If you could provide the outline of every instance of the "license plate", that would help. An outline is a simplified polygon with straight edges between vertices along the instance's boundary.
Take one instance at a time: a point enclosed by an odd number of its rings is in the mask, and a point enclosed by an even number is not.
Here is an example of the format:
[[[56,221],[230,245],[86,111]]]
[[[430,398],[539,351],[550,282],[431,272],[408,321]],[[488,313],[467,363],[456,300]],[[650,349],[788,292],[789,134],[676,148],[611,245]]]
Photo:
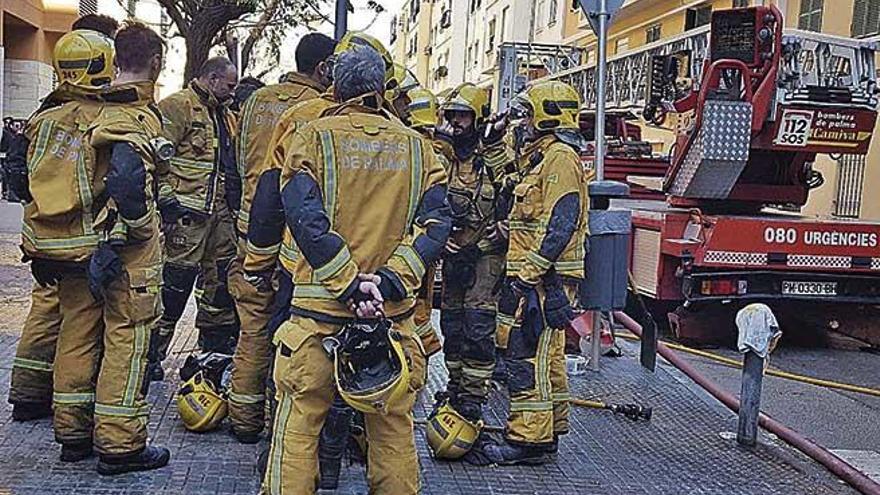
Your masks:
[[[799,281],[783,281],[782,286],[782,295],[814,296],[833,296],[837,295],[837,282],[821,282]]]

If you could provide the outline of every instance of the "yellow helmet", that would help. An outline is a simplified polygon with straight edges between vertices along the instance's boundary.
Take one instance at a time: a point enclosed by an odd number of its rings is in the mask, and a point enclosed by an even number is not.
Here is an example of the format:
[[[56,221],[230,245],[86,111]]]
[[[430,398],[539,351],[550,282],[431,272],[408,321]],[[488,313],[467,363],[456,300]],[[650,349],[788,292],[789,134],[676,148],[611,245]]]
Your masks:
[[[542,81],[530,86],[515,97],[513,105],[515,111],[517,106],[532,117],[534,126],[540,131],[544,131],[560,129],[578,129],[578,115],[580,108],[580,99],[576,90],[568,84],[558,81]]]
[[[185,382],[178,391],[177,400],[178,411],[185,427],[189,430],[199,432],[209,431],[217,427],[227,414],[227,401],[224,393],[219,392],[216,387],[205,375],[205,371],[199,371]]]
[[[334,377],[338,391],[345,402],[355,409],[364,413],[381,414],[386,413],[390,405],[403,397],[409,385],[410,368],[400,341],[402,337],[398,332],[392,329],[390,320],[379,320],[371,323],[358,322],[347,324],[337,335],[325,338],[322,343],[334,359]]]
[[[387,83],[393,76],[393,60],[390,53],[380,40],[366,33],[357,31],[348,31],[337,43],[333,54],[338,54],[349,49],[354,45],[358,45],[367,46],[377,51],[383,59],[385,63],[385,77]]]
[[[410,122],[412,127],[417,128],[434,127],[437,122],[438,105],[437,99],[431,91],[423,88],[418,88],[407,92],[411,101],[408,107],[410,115]]]
[[[480,127],[485,119],[489,117],[490,111],[489,97],[486,91],[471,83],[463,83],[450,92],[448,96],[442,104],[440,108],[441,112],[452,111],[470,111],[474,113],[475,121],[475,127]]]
[[[470,422],[455,410],[448,402],[448,397],[439,399],[427,421],[426,434],[428,444],[432,451],[435,458],[453,460],[461,458],[469,452],[479,435],[482,425]]]
[[[62,36],[55,45],[53,53],[53,66],[60,82],[68,82],[82,86],[97,87],[109,84],[115,76],[114,58],[115,54],[113,40],[100,32],[89,30],[75,30]]]
[[[386,80],[386,88],[385,97],[387,101],[391,102],[395,100],[399,97],[419,87],[420,83],[409,69],[400,64],[394,63],[392,69],[392,76]]]

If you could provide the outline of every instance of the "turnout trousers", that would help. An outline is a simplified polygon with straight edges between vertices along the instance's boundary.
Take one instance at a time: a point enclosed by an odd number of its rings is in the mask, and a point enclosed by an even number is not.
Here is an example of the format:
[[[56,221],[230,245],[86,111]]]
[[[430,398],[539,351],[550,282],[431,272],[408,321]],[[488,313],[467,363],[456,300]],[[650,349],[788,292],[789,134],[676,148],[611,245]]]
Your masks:
[[[232,264],[229,275],[229,290],[235,302],[240,321],[241,329],[233,360],[234,364],[229,397],[229,417],[233,427],[237,432],[248,433],[260,433],[265,426],[266,389],[273,358],[272,336],[279,322],[275,322],[279,313],[289,308],[292,291],[290,276],[280,268],[276,269],[270,290],[260,289],[245,279],[240,256]]]
[[[495,365],[495,337],[497,300],[496,289],[505,272],[504,256],[499,254],[481,255],[471,269],[445,259],[443,269],[443,286],[441,312],[441,329],[443,336],[443,349],[449,376],[447,390],[456,409],[462,404],[480,405],[485,402]]]
[[[161,313],[161,245],[157,236],[140,244],[123,248],[119,252],[125,269],[122,275],[109,286],[104,301],[100,303],[91,295],[86,277],[67,276],[58,282],[58,291],[62,318],[54,369],[54,424],[56,441],[63,444],[94,441],[96,450],[101,454],[122,455],[139,451],[146,446],[149,407],[145,401],[142,391],[151,328]]]
[[[274,369],[278,405],[274,424],[267,470],[260,493],[276,495],[315,494],[318,478],[318,441],[321,430],[336,393],[332,363],[322,346],[322,338],[337,333],[343,326],[295,315],[279,329],[274,339],[277,346]],[[371,493],[381,495],[408,495],[418,493],[420,488],[418,459],[414,441],[412,409],[426,378],[425,357],[419,341],[414,332],[414,321],[409,317],[394,324],[403,336],[402,344],[411,366],[410,382],[406,395],[384,414],[364,414],[365,426],[368,445],[367,475]]]
[[[234,218],[219,193],[214,213],[209,216],[190,214],[165,227],[165,265],[163,271],[164,282],[162,292],[164,312],[153,332],[153,339],[150,359],[151,363],[159,363],[166,357],[176,325],[183,313],[198,276],[200,281],[196,295],[197,309],[196,326],[199,330],[199,346],[206,351],[216,351],[232,354],[238,328],[235,306],[228,290],[227,279],[230,266],[236,256],[236,242],[234,230]]]
[[[36,404],[52,404],[52,377],[58,336],[61,325],[61,313],[57,286],[44,287],[35,283],[32,290],[30,310],[24,325],[13,362],[9,400],[13,404],[29,403]]]
[[[505,347],[505,361],[510,402],[510,408],[506,437],[512,443],[530,445],[551,443],[555,437],[569,432],[569,418],[570,398],[565,363],[565,331],[544,326],[544,330],[536,337],[522,327],[521,306],[514,315],[498,314],[500,343],[500,347]],[[577,290],[576,283],[564,282],[564,290],[570,301],[574,301]],[[536,289],[543,308],[544,296],[543,287],[539,285]]]

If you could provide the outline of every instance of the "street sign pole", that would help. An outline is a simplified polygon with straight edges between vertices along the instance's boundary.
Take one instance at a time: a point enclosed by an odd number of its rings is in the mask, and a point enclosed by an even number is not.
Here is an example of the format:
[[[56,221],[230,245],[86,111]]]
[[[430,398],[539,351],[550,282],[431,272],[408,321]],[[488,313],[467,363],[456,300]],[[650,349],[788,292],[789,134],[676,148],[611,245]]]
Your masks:
[[[605,138],[606,104],[605,98],[606,92],[607,50],[608,18],[610,17],[607,6],[607,0],[599,0],[599,11],[595,13],[597,17],[598,36],[598,63],[597,86],[597,102],[595,124],[595,168],[596,180],[600,181],[604,179],[605,152],[606,148]],[[597,341],[594,345],[598,346]]]
[[[334,21],[335,25],[334,36],[336,41],[340,41],[347,31],[348,0],[336,0],[335,18]]]

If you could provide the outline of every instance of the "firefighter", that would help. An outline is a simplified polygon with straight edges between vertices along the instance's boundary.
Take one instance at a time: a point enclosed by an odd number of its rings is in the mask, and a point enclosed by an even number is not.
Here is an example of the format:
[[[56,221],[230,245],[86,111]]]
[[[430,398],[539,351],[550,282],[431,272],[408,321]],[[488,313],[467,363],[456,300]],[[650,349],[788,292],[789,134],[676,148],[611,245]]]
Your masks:
[[[314,493],[318,475],[317,443],[324,419],[336,393],[333,380],[333,365],[322,345],[322,338],[336,334],[348,322],[382,316],[391,319],[409,365],[409,388],[382,413],[364,414],[368,440],[368,477],[372,494],[413,494],[419,491],[419,470],[413,435],[411,410],[425,377],[425,359],[415,334],[411,313],[424,270],[442,251],[451,225],[445,198],[445,172],[432,152],[430,143],[382,110],[383,58],[368,47],[354,47],[339,54],[334,66],[334,97],[340,104],[325,111],[322,118],[298,129],[292,138],[281,178],[283,211],[279,211],[296,242],[301,259],[294,263],[294,289],[290,319],[276,333],[277,350],[274,372],[279,401],[268,468],[263,485],[264,493]]]
[[[514,111],[524,118],[514,132],[520,144],[509,224],[509,246],[505,282],[499,301],[499,321],[509,321],[511,325],[498,333],[509,333],[504,344],[510,402],[510,411],[505,441],[501,444],[483,443],[469,458],[479,464],[541,464],[557,452],[559,436],[568,432],[569,397],[564,354],[565,327],[570,323],[578,285],[583,278],[583,247],[586,234],[587,184],[579,158],[581,142],[577,121],[580,102],[577,92],[569,85],[556,81],[535,83],[513,101]],[[504,121],[500,120],[491,126],[495,135],[501,137]]]
[[[227,108],[237,84],[237,69],[227,58],[215,57],[206,61],[187,88],[164,99],[159,104],[163,117],[163,133],[175,146],[175,155],[171,160],[171,173],[159,184],[159,203],[165,234],[165,258],[162,294],[164,313],[154,329],[151,341],[149,379],[155,381],[165,378],[161,363],[166,356],[176,325],[182,314],[197,277],[202,279],[196,322],[199,333],[199,345],[202,350],[232,354],[238,333],[238,325],[234,304],[227,288],[228,267],[236,255],[234,216],[240,205],[240,181],[234,155],[232,116]]]
[[[14,421],[25,421],[52,416],[52,372],[58,334],[62,322],[56,286],[33,285],[30,310],[23,327],[13,363],[9,396],[9,401],[13,406],[12,416]],[[108,84],[112,79],[114,72],[112,64],[112,37],[118,28],[118,24],[113,18],[91,14],[80,18],[72,25],[73,31],[58,39],[53,52],[53,66],[59,81],[92,87]],[[26,164],[29,142],[25,137],[17,148],[10,151],[9,160],[15,179],[8,181],[14,194],[23,200],[30,201]],[[46,99],[37,114],[64,103],[63,98],[54,97]]]
[[[272,85],[257,90],[244,105],[238,139],[239,171],[242,181],[242,204],[237,221],[238,237],[257,252],[274,252],[280,246],[276,241],[267,247],[263,218],[257,211],[252,226],[249,221],[252,201],[258,196],[262,199],[278,196],[278,172],[264,174],[269,143],[276,122],[283,112],[297,103],[315,98],[330,85],[329,65],[326,60],[333,52],[335,42],[324,34],[312,33],[301,38],[296,50],[297,72],[291,72],[284,76],[280,84]],[[229,412],[233,435],[242,443],[256,443],[264,426],[265,390],[272,354],[269,322],[277,305],[274,300],[277,293],[289,303],[290,291],[276,291],[277,286],[290,283],[280,279],[285,276],[276,263],[258,271],[243,271],[242,265],[248,246],[240,246],[239,256],[230,271],[229,283],[241,320],[241,334],[235,351],[231,390],[229,394]],[[280,239],[277,226],[268,226],[274,229],[275,239]]]
[[[57,287],[62,317],[55,362],[53,402],[55,438],[61,445],[61,461],[79,461],[99,451],[98,473],[107,475],[158,468],[168,464],[169,450],[146,445],[148,408],[141,391],[150,327],[159,316],[162,257],[158,216],[153,195],[157,158],[161,153],[161,119],[153,103],[154,84],[162,68],[163,44],[159,36],[141,24],[131,23],[117,33],[115,44],[116,81],[109,88],[91,89],[63,83],[55,93],[68,95],[74,100],[41,114],[32,127],[32,143],[28,156],[30,190],[33,200],[25,208],[21,250],[31,259],[31,270],[38,284]],[[110,61],[114,53],[105,49],[102,59]],[[82,182],[80,176],[94,177],[92,181]]]
[[[464,83],[453,90],[440,107],[441,121],[435,131],[435,138],[448,166],[449,183],[448,198],[453,218],[453,228],[443,258],[443,284],[441,310],[441,330],[444,336],[444,354],[449,375],[447,390],[450,406],[472,423],[477,423],[482,417],[482,405],[486,400],[489,382],[495,366],[495,352],[496,288],[503,274],[506,245],[503,238],[498,235],[500,219],[496,213],[496,186],[503,172],[496,168],[480,142],[485,119],[489,116],[489,100],[485,91],[469,83]]]

